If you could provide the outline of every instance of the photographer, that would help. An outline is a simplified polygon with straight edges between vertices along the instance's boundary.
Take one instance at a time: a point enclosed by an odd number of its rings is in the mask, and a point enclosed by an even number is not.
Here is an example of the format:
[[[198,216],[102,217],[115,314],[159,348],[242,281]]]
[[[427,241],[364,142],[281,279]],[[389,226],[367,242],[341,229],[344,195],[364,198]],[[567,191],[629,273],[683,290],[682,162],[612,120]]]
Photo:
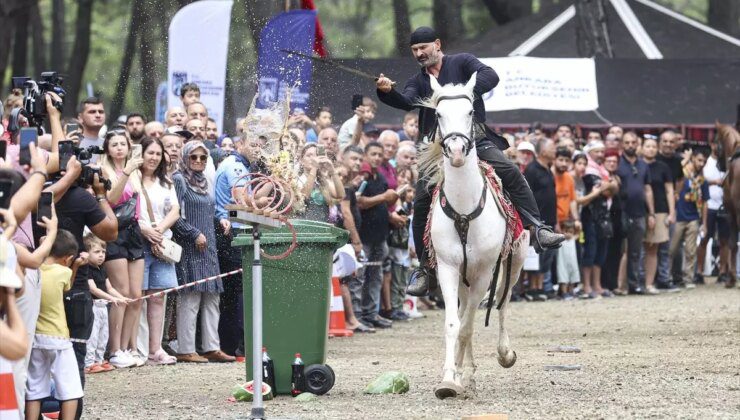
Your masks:
[[[300,164],[298,178],[298,185],[305,198],[306,204],[305,213],[302,217],[309,220],[328,222],[330,214],[330,208],[340,201],[344,196],[344,187],[339,176],[335,171],[332,161],[327,157],[324,150],[319,156],[319,147],[324,148],[314,143],[310,143],[303,147],[300,157]]]

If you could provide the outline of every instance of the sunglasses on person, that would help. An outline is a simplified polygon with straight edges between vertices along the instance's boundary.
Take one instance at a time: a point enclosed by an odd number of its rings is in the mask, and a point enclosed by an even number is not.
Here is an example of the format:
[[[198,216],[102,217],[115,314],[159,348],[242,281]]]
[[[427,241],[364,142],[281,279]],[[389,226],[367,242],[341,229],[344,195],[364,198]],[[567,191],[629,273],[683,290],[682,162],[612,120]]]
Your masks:
[[[191,154],[190,156],[189,154],[190,161],[195,162],[199,161],[202,162],[206,162],[208,157],[206,156],[208,155],[196,154]]]
[[[105,135],[105,140],[109,140],[111,138],[115,136],[126,136],[127,132],[123,129],[117,129],[119,128],[108,131]]]

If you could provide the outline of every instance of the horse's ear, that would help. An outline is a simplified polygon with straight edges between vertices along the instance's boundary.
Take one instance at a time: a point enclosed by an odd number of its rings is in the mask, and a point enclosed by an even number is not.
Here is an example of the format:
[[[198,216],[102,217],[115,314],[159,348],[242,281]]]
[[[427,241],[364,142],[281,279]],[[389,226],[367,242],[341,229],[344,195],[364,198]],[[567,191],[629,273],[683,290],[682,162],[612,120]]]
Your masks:
[[[475,86],[477,81],[477,72],[474,72],[471,76],[469,80],[464,87],[471,93],[471,97],[473,95]]]
[[[430,79],[430,82],[433,93],[434,92],[441,90],[441,87],[438,82],[437,78],[432,75],[429,75]]]

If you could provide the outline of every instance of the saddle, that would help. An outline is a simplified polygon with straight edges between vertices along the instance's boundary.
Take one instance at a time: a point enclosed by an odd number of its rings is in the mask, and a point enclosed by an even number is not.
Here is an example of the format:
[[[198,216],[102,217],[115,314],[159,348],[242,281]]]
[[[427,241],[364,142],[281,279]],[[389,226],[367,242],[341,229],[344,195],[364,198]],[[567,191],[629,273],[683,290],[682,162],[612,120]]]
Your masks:
[[[466,247],[470,222],[480,215],[486,203],[487,191],[491,191],[495,203],[506,221],[506,232],[500,258],[506,259],[511,251],[513,241],[518,238],[523,230],[521,218],[502,187],[500,178],[496,175],[492,166],[484,161],[480,161],[479,164],[484,181],[484,188],[478,205],[474,211],[468,214],[461,214],[452,207],[444,195],[441,183],[435,187],[432,196],[432,204],[439,200],[444,214],[452,219],[463,249],[463,265],[460,270],[464,285],[469,286],[466,276],[467,268],[467,254]],[[431,224],[433,217],[434,205],[432,205],[423,237],[428,256],[426,260],[428,269],[436,269],[436,260],[434,248],[431,238]]]

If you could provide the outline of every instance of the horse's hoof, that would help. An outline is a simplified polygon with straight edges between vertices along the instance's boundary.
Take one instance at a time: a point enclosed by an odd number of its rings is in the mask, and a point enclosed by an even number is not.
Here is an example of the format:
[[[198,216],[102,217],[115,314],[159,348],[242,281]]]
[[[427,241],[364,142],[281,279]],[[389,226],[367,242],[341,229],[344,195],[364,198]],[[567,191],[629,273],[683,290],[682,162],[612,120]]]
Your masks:
[[[463,389],[459,386],[451,382],[444,381],[436,387],[435,392],[435,396],[439,399],[454,398],[458,396],[458,394],[462,393]]]
[[[512,350],[512,357],[507,360],[507,358],[499,356],[498,361],[501,366],[505,368],[509,368],[513,366],[515,363],[517,359],[516,352]]]

